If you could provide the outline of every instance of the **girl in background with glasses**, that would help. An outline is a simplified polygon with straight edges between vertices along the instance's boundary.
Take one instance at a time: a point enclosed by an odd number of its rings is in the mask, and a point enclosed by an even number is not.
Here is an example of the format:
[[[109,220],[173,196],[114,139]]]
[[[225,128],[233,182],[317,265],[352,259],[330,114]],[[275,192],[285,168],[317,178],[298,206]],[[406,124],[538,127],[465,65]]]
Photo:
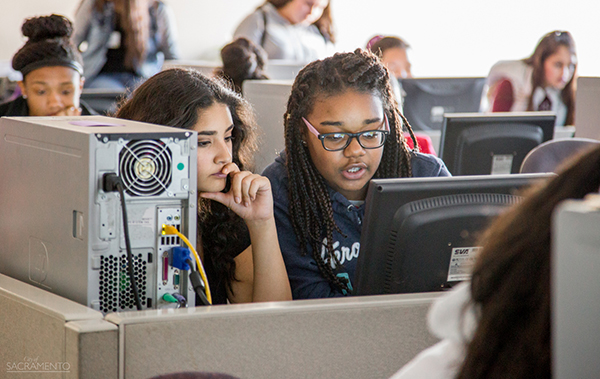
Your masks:
[[[284,118],[286,150],[262,173],[271,180],[274,199],[274,210],[280,244],[292,288],[293,298],[315,298],[347,295],[351,293],[356,263],[360,247],[360,239],[367,187],[371,178],[402,177],[450,176],[445,166],[439,158],[410,149],[404,139],[403,128],[415,140],[410,126],[399,110],[391,88],[389,72],[374,54],[359,49],[352,53],[341,53],[319,61],[312,62],[300,71],[294,82]]]
[[[481,111],[501,112],[506,111],[553,111],[557,114],[556,126],[574,125],[575,86],[577,61],[574,40],[568,31],[554,31],[545,35],[537,45],[533,54],[526,59],[513,61],[501,61],[495,64],[491,69],[487,80],[488,90],[482,102]]]

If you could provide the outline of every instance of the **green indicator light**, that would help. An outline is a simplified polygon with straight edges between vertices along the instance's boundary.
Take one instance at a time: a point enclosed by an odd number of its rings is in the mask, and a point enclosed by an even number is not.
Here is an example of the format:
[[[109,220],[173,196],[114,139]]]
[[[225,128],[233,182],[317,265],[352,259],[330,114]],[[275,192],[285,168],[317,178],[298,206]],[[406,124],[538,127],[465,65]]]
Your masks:
[[[185,166],[183,163],[179,163],[177,166],[178,171],[179,170],[183,170]]]

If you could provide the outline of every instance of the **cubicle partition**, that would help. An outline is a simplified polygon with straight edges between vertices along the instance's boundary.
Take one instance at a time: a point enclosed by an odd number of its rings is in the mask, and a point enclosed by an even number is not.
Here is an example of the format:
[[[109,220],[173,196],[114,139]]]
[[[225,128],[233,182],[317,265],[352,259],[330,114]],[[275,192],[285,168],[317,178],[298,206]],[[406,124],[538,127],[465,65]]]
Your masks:
[[[243,90],[245,98],[251,103],[256,114],[258,124],[260,128],[259,141],[259,149],[255,155],[256,172],[260,173],[268,166],[285,147],[283,116],[286,110],[288,99],[291,92],[292,80],[248,80],[243,83]]]
[[[6,276],[0,274],[0,365],[0,377],[5,378],[116,378],[118,374],[118,327],[104,320],[101,313],[74,302]]]
[[[224,372],[244,379],[261,378],[387,378],[422,350],[438,341],[429,334],[426,325],[426,314],[430,304],[440,293],[432,293],[307,300],[117,313],[106,315],[22,282],[0,275],[0,319],[2,323],[0,339],[0,377],[11,377],[13,370],[18,378],[37,378],[44,372],[43,378],[147,378],[161,374],[186,371]]]
[[[552,269],[551,273],[552,297],[552,356],[553,378],[558,379],[585,378],[598,378],[600,371],[600,361],[597,356],[600,349],[600,287],[598,283],[598,273],[600,269],[600,235],[597,228],[600,223],[600,195],[595,195],[585,200],[569,200],[558,206],[553,218],[552,235]]]

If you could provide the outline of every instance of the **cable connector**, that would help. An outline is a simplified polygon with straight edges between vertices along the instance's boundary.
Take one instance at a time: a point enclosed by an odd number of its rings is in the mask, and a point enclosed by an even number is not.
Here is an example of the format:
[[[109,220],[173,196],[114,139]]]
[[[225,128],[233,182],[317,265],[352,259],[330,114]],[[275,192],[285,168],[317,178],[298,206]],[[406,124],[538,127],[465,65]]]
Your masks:
[[[118,191],[118,186],[121,185],[121,180],[119,176],[115,173],[113,172],[109,172],[111,173],[106,173],[103,175],[102,184],[102,189],[106,192],[111,192]]]
[[[179,232],[175,227],[171,225],[163,224],[162,227],[162,235],[178,235],[179,233]]]
[[[171,266],[178,269],[188,271],[186,270],[190,270],[190,265],[186,262],[191,259],[191,251],[187,248],[178,246],[171,249]]]

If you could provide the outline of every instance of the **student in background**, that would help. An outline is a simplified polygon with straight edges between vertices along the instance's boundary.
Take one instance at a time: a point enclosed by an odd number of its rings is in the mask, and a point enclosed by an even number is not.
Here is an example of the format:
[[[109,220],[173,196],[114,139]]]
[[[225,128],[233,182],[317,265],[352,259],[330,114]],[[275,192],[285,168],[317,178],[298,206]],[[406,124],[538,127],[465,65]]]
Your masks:
[[[410,45],[400,38],[392,36],[380,36],[382,35],[371,38],[367,45],[367,49],[380,57],[382,62],[396,79],[412,78],[411,68],[411,64],[408,59],[407,51],[410,47]]]
[[[316,298],[347,295],[351,293],[358,254],[367,187],[371,178],[421,177],[426,176],[449,176],[446,166],[437,157],[412,151],[404,141],[403,125],[414,140],[412,131],[406,120],[399,111],[392,94],[388,71],[374,54],[358,49],[352,53],[336,54],[332,57],[310,63],[300,71],[293,84],[285,115],[285,151],[263,172],[272,182],[278,234],[291,283],[294,298]]]
[[[326,57],[332,53],[335,36],[330,8],[330,0],[268,0],[243,20],[234,32],[234,38],[245,37],[266,51],[269,59],[275,59],[302,62],[308,62]]]
[[[500,61],[491,68],[487,81],[488,88],[487,95],[482,102],[482,111],[500,112],[505,111],[554,111],[557,115],[556,126],[574,125],[575,90],[577,59],[574,40],[568,31],[554,31],[547,34],[542,38],[529,58],[513,61]]]
[[[12,68],[21,72],[23,79],[17,83],[22,95],[11,101],[0,106],[0,116],[71,116],[95,114],[87,105],[79,100],[84,83],[82,59],[77,49],[71,42],[72,24],[65,16],[53,15],[33,18],[26,20],[22,26],[22,34],[28,39],[24,46],[12,57]]]
[[[408,59],[407,51],[410,46],[403,40],[397,37],[379,35],[372,38],[367,44],[366,48],[379,57],[390,73],[395,80],[391,80],[393,92],[399,104],[400,111],[402,111],[405,94],[400,83],[400,79],[412,78],[411,65]],[[433,143],[431,139],[427,134],[415,133],[418,143],[421,152],[435,155],[436,153],[433,147]],[[406,140],[410,148],[413,149],[412,139],[407,136]]]
[[[267,60],[266,52],[261,47],[256,45],[251,41],[244,37],[240,37],[223,47],[220,53],[223,66],[216,71],[216,75],[230,81],[235,91],[242,94],[242,85],[245,80],[260,79],[268,79],[264,72],[265,67]]]
[[[85,74],[87,79],[86,88],[103,88],[117,90],[129,88],[160,71],[165,59],[177,59],[179,56],[175,18],[170,8],[160,0],[82,0],[76,13],[74,25],[75,29],[73,39],[82,52]]]
[[[171,69],[158,73],[139,86],[117,112],[115,117],[198,131],[197,165],[198,193],[198,250],[203,260],[213,295],[213,303],[290,300],[291,296],[289,283],[278,243],[273,212],[273,202],[269,179],[249,172],[255,145],[256,127],[251,106],[237,94],[223,85],[217,79],[210,79],[193,70]]]
[[[577,157],[556,176],[548,182],[529,190],[524,201],[499,217],[486,232],[483,239],[483,248],[474,269],[471,282],[464,282],[435,302],[430,310],[428,320],[431,331],[443,341],[421,353],[396,374],[392,379],[427,378],[438,379],[551,378],[551,296],[550,269],[551,241],[551,220],[554,209],[562,201],[568,199],[580,199],[589,193],[597,193],[600,185],[600,148],[596,147]]]

